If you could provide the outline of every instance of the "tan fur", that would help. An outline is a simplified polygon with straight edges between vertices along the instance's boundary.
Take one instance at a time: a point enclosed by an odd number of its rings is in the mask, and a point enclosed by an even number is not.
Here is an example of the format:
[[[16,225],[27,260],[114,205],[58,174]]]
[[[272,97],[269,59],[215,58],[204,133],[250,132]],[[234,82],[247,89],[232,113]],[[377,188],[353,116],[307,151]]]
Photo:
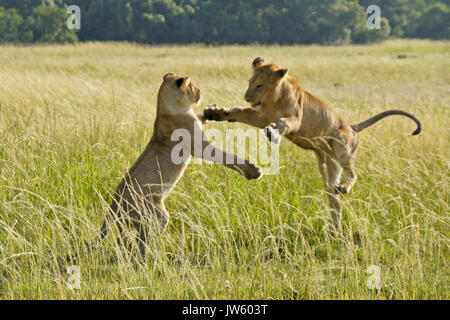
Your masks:
[[[159,90],[157,105],[157,113],[152,137],[144,151],[119,185],[115,193],[110,212],[102,227],[101,234],[99,240],[103,239],[106,235],[108,226],[114,222],[118,222],[119,230],[122,236],[124,226],[133,226],[139,232],[140,248],[144,252],[149,232],[149,227],[153,222],[157,222],[160,232],[164,232],[169,220],[169,215],[164,206],[164,200],[181,177],[190,159],[180,164],[175,164],[171,158],[172,149],[180,142],[171,140],[172,132],[177,129],[187,129],[191,135],[191,145],[189,146],[193,156],[203,158],[203,150],[207,147],[212,148],[212,158],[204,158],[207,160],[221,163],[242,174],[248,179],[258,179],[261,175],[261,169],[244,159],[240,159],[235,155],[228,155],[229,159],[234,159],[233,164],[226,164],[227,153],[211,145],[204,136],[201,120],[193,113],[192,106],[200,101],[200,92],[187,77],[183,78],[170,73],[164,76],[164,80]],[[194,130],[195,126],[202,134],[202,150],[194,150]],[[223,155],[222,161],[213,159],[216,154]]]
[[[371,118],[357,125],[350,126],[323,100],[304,90],[296,78],[287,74],[288,70],[282,68],[275,64],[264,64],[264,60],[258,56],[252,63],[254,73],[249,82],[249,86],[244,99],[251,104],[252,108],[225,108],[209,107],[204,110],[204,118],[208,120],[239,122],[266,129],[267,135],[271,141],[279,142],[280,138],[275,130],[300,147],[306,149],[314,151],[318,160],[320,172],[323,178],[331,207],[334,212],[340,212],[341,208],[339,193],[348,193],[354,185],[357,177],[354,167],[355,154],[358,146],[357,133],[367,127],[386,116],[394,114],[400,114],[412,118],[419,126],[413,134],[418,134],[421,129],[421,123],[413,116],[403,111],[391,110]],[[344,174],[341,181],[340,179],[342,168]]]

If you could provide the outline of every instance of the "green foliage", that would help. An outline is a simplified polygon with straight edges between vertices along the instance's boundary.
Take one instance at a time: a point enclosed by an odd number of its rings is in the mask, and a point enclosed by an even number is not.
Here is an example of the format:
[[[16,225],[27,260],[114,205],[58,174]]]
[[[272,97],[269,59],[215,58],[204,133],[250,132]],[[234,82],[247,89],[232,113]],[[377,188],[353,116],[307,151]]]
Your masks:
[[[14,8],[20,16],[25,17],[29,17],[32,13],[34,8],[41,5],[43,1],[41,0],[19,0],[21,1],[13,0],[0,0],[0,7],[2,7],[6,9]]]
[[[129,41],[152,44],[177,43],[238,44],[260,43],[265,44],[309,44],[313,43],[324,44],[371,43],[392,37],[414,37],[438,39],[449,39],[449,0],[321,0],[230,0],[226,1],[210,0],[74,0],[69,3],[81,7],[81,30],[76,32],[68,31],[64,23],[68,16],[65,9],[68,4],[62,0],[0,0],[0,7],[3,7],[0,38],[2,42],[45,42],[86,41]],[[382,16],[382,30],[369,30],[366,25],[367,16],[366,9],[370,5],[379,5]]]
[[[130,32],[128,25],[128,17],[130,13],[130,9],[126,1],[118,0],[97,0],[93,1],[90,1],[87,12],[86,14],[82,15],[82,20],[84,16],[84,25],[82,25],[83,34],[85,40],[97,40],[101,41],[118,40],[126,40]]]
[[[353,35],[352,39],[354,43],[367,43],[380,41],[388,38],[391,31],[391,29],[388,18],[381,17],[381,29],[373,29],[371,30],[367,28],[359,28]]]
[[[33,25],[34,41],[39,42],[75,42],[77,39],[76,35],[65,26],[65,19],[66,15],[65,10],[57,7],[37,6],[32,13],[32,17],[34,21]]]
[[[20,41],[20,32],[23,22],[22,18],[15,9],[10,9],[6,10],[0,6],[0,43],[7,42],[16,42]]]
[[[65,10],[54,5],[48,6],[40,5],[43,1],[30,0],[20,1],[20,2],[8,0],[0,0],[0,43],[10,42],[8,43],[20,42],[24,43],[31,42],[73,42],[77,41],[77,37],[75,33],[67,28],[65,24],[66,18],[66,14]]]
[[[414,36],[421,38],[442,39],[450,39],[450,8],[442,4],[435,4],[427,9],[423,15],[418,19],[414,34]]]
[[[411,32],[414,28],[413,26],[416,20],[424,11],[427,5],[424,0],[388,0],[390,1],[382,0],[360,0],[361,5],[366,8],[370,5],[378,5],[381,10],[382,17],[387,18],[392,29],[392,35],[396,37],[402,37],[411,34]],[[431,0],[427,2],[431,3],[435,3],[439,1]]]

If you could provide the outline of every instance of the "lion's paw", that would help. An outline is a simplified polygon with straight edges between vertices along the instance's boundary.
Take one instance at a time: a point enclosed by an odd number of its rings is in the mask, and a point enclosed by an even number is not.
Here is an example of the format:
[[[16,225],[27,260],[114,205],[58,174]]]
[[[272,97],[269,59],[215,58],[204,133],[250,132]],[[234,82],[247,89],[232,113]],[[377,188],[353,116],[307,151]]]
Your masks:
[[[224,120],[224,117],[228,115],[228,111],[227,110],[222,108],[218,108],[217,105],[213,104],[215,105],[211,105],[205,108],[203,112],[204,119],[211,121],[219,121]]]

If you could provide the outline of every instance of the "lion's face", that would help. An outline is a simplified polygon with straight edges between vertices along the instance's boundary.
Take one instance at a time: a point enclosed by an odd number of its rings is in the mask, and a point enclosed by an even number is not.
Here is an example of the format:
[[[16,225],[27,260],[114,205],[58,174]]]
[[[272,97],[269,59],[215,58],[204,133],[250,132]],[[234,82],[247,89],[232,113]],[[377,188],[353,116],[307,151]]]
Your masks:
[[[166,104],[170,105],[174,107],[189,107],[193,104],[198,104],[201,99],[201,94],[200,90],[193,84],[189,77],[181,77],[176,75],[172,73],[169,73],[164,76],[164,81],[159,94],[159,98],[165,100]]]
[[[276,88],[280,82],[285,76],[288,70],[280,68],[277,64],[264,64],[264,60],[261,58],[257,58],[253,61],[252,65],[254,73],[249,82],[249,86],[246,92],[244,97],[246,101],[250,103],[253,107],[257,107],[262,104],[267,97],[272,97]]]
[[[184,93],[191,102],[193,104],[197,104],[200,102],[201,98],[201,94],[200,89],[195,86],[189,78],[190,77],[184,77],[186,78],[181,78],[176,81],[176,85],[180,88],[181,92],[185,92]],[[182,79],[184,80],[179,80]]]

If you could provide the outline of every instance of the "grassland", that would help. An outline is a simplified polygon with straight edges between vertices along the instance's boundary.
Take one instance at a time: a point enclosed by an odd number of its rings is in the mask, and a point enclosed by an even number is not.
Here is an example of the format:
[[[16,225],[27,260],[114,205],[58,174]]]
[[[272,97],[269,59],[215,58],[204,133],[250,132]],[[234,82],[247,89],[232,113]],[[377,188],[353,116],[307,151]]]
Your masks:
[[[62,46],[0,46],[0,299],[300,299],[449,299],[449,184],[450,42],[402,41],[366,46],[320,47],[308,46],[149,47],[114,43],[106,44],[92,43]],[[157,91],[164,74],[170,72],[187,75],[203,90],[203,102],[198,111],[211,102],[223,106],[244,105],[243,96],[251,72],[250,63],[257,55],[275,61],[297,76],[305,88],[329,102],[349,123],[355,123],[383,110],[395,108],[412,112],[423,121],[424,131],[418,137],[409,136],[415,126],[409,119],[391,117],[361,133],[357,169],[359,179],[352,193],[344,198],[343,234],[333,239],[323,227],[328,217],[327,204],[314,155],[283,141],[280,151],[280,173],[251,182],[220,165],[190,165],[166,204],[171,220],[167,232],[150,246],[148,259],[143,263],[118,248],[112,236],[107,237],[99,250],[87,254],[84,244],[96,236],[112,193],[125,171],[141,153],[152,133]],[[73,263],[64,259],[65,255],[77,255],[81,274],[81,289],[67,288],[67,267]],[[369,290],[366,285],[370,265],[381,267],[381,290]],[[206,128],[246,128],[241,124],[210,123]]]

